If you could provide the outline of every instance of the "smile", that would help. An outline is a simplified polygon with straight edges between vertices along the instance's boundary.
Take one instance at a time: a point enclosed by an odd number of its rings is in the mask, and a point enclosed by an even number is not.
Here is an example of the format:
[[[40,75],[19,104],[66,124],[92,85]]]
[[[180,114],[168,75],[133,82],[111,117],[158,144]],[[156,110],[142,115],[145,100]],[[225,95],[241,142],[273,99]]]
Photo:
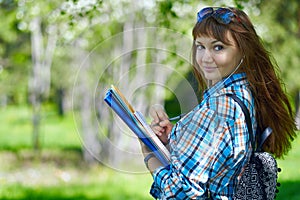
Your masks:
[[[213,72],[218,68],[216,67],[203,67],[203,70],[206,72]]]

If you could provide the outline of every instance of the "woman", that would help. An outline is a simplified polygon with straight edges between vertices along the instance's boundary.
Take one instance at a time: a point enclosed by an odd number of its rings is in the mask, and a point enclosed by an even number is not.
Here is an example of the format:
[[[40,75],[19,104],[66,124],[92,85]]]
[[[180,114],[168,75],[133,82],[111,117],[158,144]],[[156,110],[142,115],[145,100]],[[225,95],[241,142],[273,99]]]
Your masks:
[[[201,199],[209,196],[214,199],[232,199],[235,189],[244,167],[250,158],[252,147],[249,141],[249,136],[243,112],[239,105],[231,98],[225,95],[229,93],[237,95],[249,109],[252,125],[254,131],[263,130],[268,126],[272,128],[273,132],[264,145],[264,150],[272,153],[277,157],[281,157],[287,153],[291,146],[291,142],[296,135],[296,128],[291,107],[280,81],[276,74],[276,65],[271,62],[269,54],[263,46],[252,24],[247,16],[243,11],[233,8],[214,8],[208,7],[198,12],[198,18],[193,30],[193,63],[194,73],[199,83],[200,91],[204,91],[201,103],[173,126],[169,121],[167,116],[162,107],[154,106],[150,112],[153,119],[151,124],[152,128],[164,144],[168,144],[171,154],[171,164],[167,167],[163,167],[160,163],[146,147],[142,145],[142,150],[145,156],[145,164],[153,175],[154,181],[150,192],[155,198],[164,199]]]

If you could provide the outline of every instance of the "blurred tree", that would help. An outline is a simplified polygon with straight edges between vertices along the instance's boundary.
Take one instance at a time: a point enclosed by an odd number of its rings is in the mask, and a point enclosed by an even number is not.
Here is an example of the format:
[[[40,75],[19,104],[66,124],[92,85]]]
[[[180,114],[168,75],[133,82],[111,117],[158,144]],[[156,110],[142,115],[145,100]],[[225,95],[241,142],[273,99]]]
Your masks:
[[[83,150],[86,160],[94,160],[102,149],[102,156],[111,163],[126,161],[124,155],[131,156],[137,151],[138,145],[133,144],[136,140],[125,134],[119,134],[125,130],[103,104],[103,94],[109,84],[117,84],[138,110],[147,113],[148,105],[156,103],[163,103],[166,98],[175,98],[175,88],[190,70],[190,48],[192,43],[191,30],[195,22],[195,13],[201,8],[207,5],[214,6],[230,5],[242,8],[251,16],[259,33],[278,62],[283,78],[286,83],[288,90],[296,94],[300,87],[298,79],[299,71],[299,50],[300,21],[299,0],[292,0],[288,3],[277,0],[272,1],[240,0],[229,1],[225,0],[195,1],[191,0],[167,1],[155,0],[127,1],[121,0],[108,1],[86,0],[45,1],[39,0],[32,1],[26,0],[1,0],[0,15],[5,20],[1,20],[0,43],[0,102],[5,105],[8,100],[12,102],[26,101],[22,94],[29,92],[34,114],[34,147],[39,148],[39,126],[41,114],[40,105],[45,100],[51,101],[57,99],[59,109],[62,114],[73,106],[74,115],[80,127],[80,133],[84,146]],[[26,89],[26,81],[30,87]]]
[[[298,99],[300,84],[299,80],[300,70],[299,66],[300,64],[300,45],[299,47],[300,39],[300,2],[297,0],[292,0],[288,2],[277,0],[271,1],[262,1],[259,3],[257,8],[259,9],[255,18],[259,23],[259,27],[260,33],[265,43],[273,55],[277,62],[279,67],[279,72],[291,97],[291,101],[295,100],[296,121],[300,128],[300,120],[299,97]]]
[[[53,57],[57,48],[57,40],[62,43],[68,42],[75,38],[70,38],[70,36],[78,34],[80,30],[72,29],[76,18],[80,18],[80,22],[86,20],[82,17],[85,13],[87,19],[88,11],[95,8],[91,6],[91,1],[85,1],[83,5],[79,5],[78,1],[67,1],[63,2],[59,1],[33,1],[19,0],[16,16],[20,18],[19,29],[26,32],[30,33],[32,64],[32,70],[29,79],[29,99],[33,109],[33,145],[35,149],[40,149],[40,141],[39,143],[40,133],[41,105],[44,100],[49,98],[50,90],[51,70]],[[56,73],[54,77],[55,82],[51,84],[57,87],[53,89],[59,94],[60,103],[58,104],[63,105],[63,96],[65,88],[68,83],[67,79],[61,79],[64,81],[56,81],[60,78],[68,77],[68,73]],[[58,66],[65,71],[71,72],[72,70],[71,66],[64,67]],[[60,106],[61,113],[63,113],[63,108]],[[69,58],[68,55],[64,58]]]
[[[50,3],[46,1],[32,1],[20,0],[18,3],[17,13],[16,15],[20,21],[19,23],[19,27],[22,31],[26,31],[30,34],[31,48],[31,60],[32,66],[28,82],[29,99],[33,109],[33,116],[32,120],[33,128],[33,146],[37,151],[40,147],[39,137],[40,137],[41,103],[44,98],[47,98],[50,90],[50,83],[52,60],[54,51],[56,46],[57,36],[57,24],[50,20],[55,20],[51,14],[54,13],[57,8],[56,2]]]
[[[259,10],[260,8],[259,14],[256,18],[257,22],[259,19],[260,29],[260,34],[277,61],[280,68],[280,72],[289,91],[294,93],[300,88],[300,84],[298,76],[300,73],[300,49],[299,45],[300,39],[300,2],[297,0],[293,0],[286,2],[278,0],[271,1],[262,1],[258,6]]]

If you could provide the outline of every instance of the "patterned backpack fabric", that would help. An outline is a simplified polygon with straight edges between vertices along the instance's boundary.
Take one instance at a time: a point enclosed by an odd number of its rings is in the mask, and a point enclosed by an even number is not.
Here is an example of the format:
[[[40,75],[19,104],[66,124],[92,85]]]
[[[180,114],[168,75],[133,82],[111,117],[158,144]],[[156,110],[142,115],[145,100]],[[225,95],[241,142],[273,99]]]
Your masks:
[[[239,200],[248,200],[252,199],[259,200],[271,200],[275,199],[277,190],[277,165],[276,161],[272,155],[266,152],[255,152],[252,156],[249,163],[246,168],[240,180],[235,192],[234,199]]]
[[[276,198],[276,194],[278,191],[276,187],[280,185],[277,184],[278,173],[280,170],[277,166],[277,162],[273,156],[267,152],[262,151],[262,146],[267,138],[272,132],[272,129],[268,127],[262,134],[259,134],[260,137],[258,141],[258,145],[256,149],[254,148],[249,162],[246,167],[237,186],[234,196],[234,200],[272,200]],[[253,132],[252,128],[250,115],[248,110],[242,101],[238,97],[233,94],[226,94],[235,100],[239,104],[243,111],[245,116],[250,138],[253,147],[255,147],[256,141],[253,136]]]

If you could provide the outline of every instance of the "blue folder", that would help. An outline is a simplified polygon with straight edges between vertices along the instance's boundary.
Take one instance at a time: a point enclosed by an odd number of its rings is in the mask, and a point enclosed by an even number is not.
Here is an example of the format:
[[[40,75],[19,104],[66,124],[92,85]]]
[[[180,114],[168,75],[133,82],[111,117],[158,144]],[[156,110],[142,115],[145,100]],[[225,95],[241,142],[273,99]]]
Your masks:
[[[143,128],[141,128],[139,124],[133,115],[134,114],[130,112],[130,110],[122,100],[118,94],[112,89],[109,89],[106,94],[105,98],[104,99],[105,101],[112,109],[124,122],[136,135],[154,154],[160,161],[160,162],[165,166],[169,165],[169,161],[160,151],[156,146],[151,139],[147,137],[147,136],[144,132]]]

